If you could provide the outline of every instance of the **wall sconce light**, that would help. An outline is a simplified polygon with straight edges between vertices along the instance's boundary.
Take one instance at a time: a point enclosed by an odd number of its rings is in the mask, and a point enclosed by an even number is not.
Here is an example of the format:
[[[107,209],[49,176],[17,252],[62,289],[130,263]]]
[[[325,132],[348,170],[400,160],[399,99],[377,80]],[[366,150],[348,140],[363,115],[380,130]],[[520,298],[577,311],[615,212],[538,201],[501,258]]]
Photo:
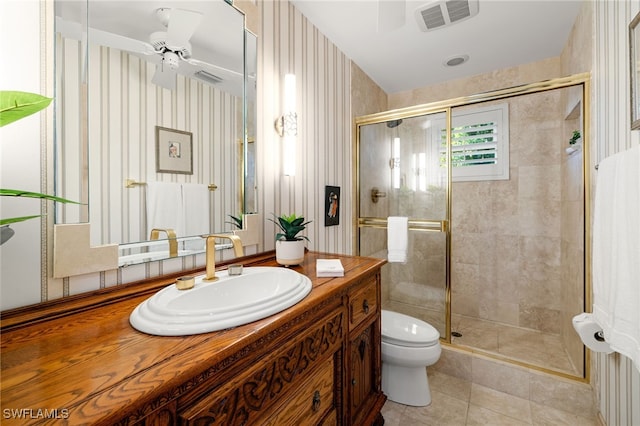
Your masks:
[[[283,138],[282,150],[283,170],[284,175],[291,176],[295,176],[296,141],[297,129],[296,98],[296,83],[294,74],[286,74],[284,80],[284,111],[282,116],[275,120],[275,129],[279,136]]]

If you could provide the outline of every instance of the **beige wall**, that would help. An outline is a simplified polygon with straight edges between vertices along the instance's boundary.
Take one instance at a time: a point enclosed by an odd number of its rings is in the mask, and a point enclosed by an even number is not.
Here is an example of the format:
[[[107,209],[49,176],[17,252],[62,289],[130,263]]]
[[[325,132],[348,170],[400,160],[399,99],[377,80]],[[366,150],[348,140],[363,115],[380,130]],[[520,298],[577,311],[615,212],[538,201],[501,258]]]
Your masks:
[[[439,84],[389,95],[389,108],[393,109],[416,105],[464,96],[488,91],[501,89],[557,77],[560,75],[560,62],[558,57],[527,64],[498,70],[488,73],[467,78],[447,81]]]

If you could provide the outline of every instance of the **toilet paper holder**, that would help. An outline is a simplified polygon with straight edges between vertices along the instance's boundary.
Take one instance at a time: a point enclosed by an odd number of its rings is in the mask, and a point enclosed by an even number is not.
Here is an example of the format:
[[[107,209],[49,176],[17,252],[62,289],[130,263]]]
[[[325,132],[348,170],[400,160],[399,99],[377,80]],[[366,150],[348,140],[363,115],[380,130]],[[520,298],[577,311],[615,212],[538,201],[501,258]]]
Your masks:
[[[598,323],[592,313],[582,313],[573,317],[572,322],[575,330],[586,347],[595,352],[613,353],[614,351],[606,340],[603,329]]]

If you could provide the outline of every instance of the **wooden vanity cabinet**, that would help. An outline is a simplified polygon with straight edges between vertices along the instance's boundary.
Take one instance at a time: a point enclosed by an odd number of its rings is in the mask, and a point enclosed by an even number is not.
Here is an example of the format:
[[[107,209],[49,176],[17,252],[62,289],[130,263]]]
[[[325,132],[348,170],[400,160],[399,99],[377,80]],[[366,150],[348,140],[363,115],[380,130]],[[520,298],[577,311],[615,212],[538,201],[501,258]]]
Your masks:
[[[349,291],[349,337],[347,357],[348,372],[347,392],[350,416],[349,425],[372,424],[381,419],[371,415],[375,412],[375,396],[381,393],[381,377],[380,373],[381,359],[380,284],[379,286],[380,275],[376,274],[363,278],[359,284]]]
[[[294,268],[312,279],[313,291],[298,304],[276,315],[247,325],[212,333],[180,337],[149,336],[135,330],[128,324],[128,315],[137,304],[167,284],[167,278],[150,286],[144,295],[128,289],[130,295],[122,295],[124,290],[106,292],[91,303],[75,300],[70,308],[64,303],[47,312],[39,312],[35,322],[31,311],[24,318],[8,315],[2,318],[2,408],[54,406],[65,408],[65,424],[136,425],[261,425],[285,426],[312,425],[348,425],[363,426],[384,424],[380,411],[386,399],[381,390],[380,270],[384,260],[351,256],[329,256],[341,259],[346,271],[343,278],[315,278],[315,259],[330,257],[309,251],[303,265]],[[273,256],[257,255],[242,262],[247,266],[276,266]],[[4,419],[3,424],[26,424]],[[50,395],[47,403],[39,395]],[[27,424],[49,424],[38,420]]]
[[[226,374],[222,374],[209,385],[200,386],[197,392],[202,395],[197,400],[194,393],[179,401],[178,414],[182,425],[264,425],[268,424],[279,425],[318,424],[327,416],[336,417],[336,411],[342,409],[340,388],[336,386],[335,377],[339,376],[341,370],[343,333],[346,314],[341,304],[336,306],[327,313],[287,326],[292,330],[275,339],[264,353],[250,354]]]

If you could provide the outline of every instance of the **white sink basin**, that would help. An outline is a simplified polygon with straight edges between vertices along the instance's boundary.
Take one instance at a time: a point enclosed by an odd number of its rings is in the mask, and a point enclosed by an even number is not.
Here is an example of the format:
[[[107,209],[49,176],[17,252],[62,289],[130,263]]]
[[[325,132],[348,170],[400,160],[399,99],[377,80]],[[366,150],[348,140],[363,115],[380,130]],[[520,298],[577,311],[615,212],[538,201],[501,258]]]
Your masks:
[[[229,276],[226,271],[215,272],[219,279],[213,282],[203,282],[204,275],[196,277],[194,289],[180,290],[173,284],[161,290],[137,306],[130,316],[130,324],[138,330],[152,335],[173,336],[197,334],[220,330],[245,324],[273,315],[296,304],[309,294],[312,288],[311,279],[293,270],[276,267],[249,267],[243,269],[242,275]]]

